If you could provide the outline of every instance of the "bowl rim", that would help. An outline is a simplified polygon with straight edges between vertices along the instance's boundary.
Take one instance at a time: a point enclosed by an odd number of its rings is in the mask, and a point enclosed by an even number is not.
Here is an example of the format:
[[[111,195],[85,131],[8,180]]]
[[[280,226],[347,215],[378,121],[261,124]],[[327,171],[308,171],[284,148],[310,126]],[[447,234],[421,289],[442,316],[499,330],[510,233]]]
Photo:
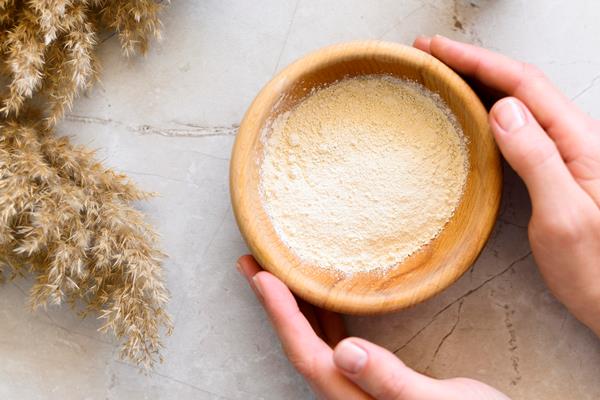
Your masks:
[[[399,293],[382,303],[374,300],[370,297],[352,293],[351,305],[348,304],[350,297],[338,294],[334,299],[328,297],[332,288],[322,289],[317,285],[290,278],[289,268],[282,268],[274,262],[273,255],[263,251],[263,241],[267,238],[249,237],[248,225],[252,217],[250,210],[242,206],[244,193],[236,185],[236,173],[246,159],[240,150],[240,144],[261,133],[262,128],[250,123],[251,116],[256,115],[256,108],[263,104],[266,98],[272,98],[284,84],[297,81],[301,76],[311,70],[333,63],[377,56],[414,61],[418,64],[426,62],[432,64],[460,93],[473,106],[469,111],[475,121],[486,126],[489,132],[487,112],[481,101],[469,85],[455,72],[436,58],[418,49],[398,43],[374,40],[344,42],[331,45],[306,54],[281,70],[261,89],[247,110],[241,123],[232,150],[229,179],[232,208],[240,231],[250,251],[265,270],[271,272],[286,284],[293,292],[309,302],[334,311],[350,314],[377,314],[395,311],[414,305],[432,297],[447,288],[465,273],[479,256],[491,234],[499,213],[502,190],[502,171],[499,153],[496,146],[492,154],[493,169],[492,174],[497,177],[498,184],[492,189],[498,192],[486,215],[481,235],[475,248],[471,248],[454,274],[442,274],[435,284],[429,284],[420,288],[418,295],[414,293]],[[323,298],[327,298],[327,303],[323,303]]]

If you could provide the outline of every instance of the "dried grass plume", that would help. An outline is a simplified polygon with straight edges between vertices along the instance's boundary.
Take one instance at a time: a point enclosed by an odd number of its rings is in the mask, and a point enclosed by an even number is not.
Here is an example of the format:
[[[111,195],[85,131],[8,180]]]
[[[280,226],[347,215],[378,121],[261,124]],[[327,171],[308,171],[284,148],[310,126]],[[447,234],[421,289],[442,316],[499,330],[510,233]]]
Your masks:
[[[94,83],[99,69],[95,53],[99,31],[115,31],[119,37],[123,53],[128,56],[145,51],[151,38],[159,36],[161,4],[151,0],[0,0],[0,85],[0,266],[0,281],[4,270],[14,276],[32,272],[37,279],[31,294],[31,306],[36,307],[67,302],[84,302],[87,311],[98,312],[104,323],[102,330],[113,333],[122,340],[122,356],[147,369],[160,357],[161,331],[171,332],[172,324],[164,308],[169,298],[162,274],[163,254],[158,250],[156,233],[145,222],[142,214],[133,207],[133,202],[148,197],[124,176],[104,167],[95,160],[92,152],[72,145],[66,138],[54,136],[53,127],[72,105],[75,97]]]

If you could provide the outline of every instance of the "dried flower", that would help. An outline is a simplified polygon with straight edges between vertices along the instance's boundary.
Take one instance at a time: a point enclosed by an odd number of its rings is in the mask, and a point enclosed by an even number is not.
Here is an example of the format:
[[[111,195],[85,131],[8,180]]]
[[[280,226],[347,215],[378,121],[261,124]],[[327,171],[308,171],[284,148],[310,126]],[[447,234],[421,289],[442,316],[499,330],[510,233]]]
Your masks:
[[[147,198],[148,194],[137,189],[125,176],[105,168],[95,160],[92,152],[72,145],[67,138],[53,135],[53,126],[71,105],[78,93],[92,84],[98,71],[95,55],[98,30],[107,28],[118,31],[124,53],[130,56],[135,50],[145,51],[150,36],[158,37],[160,4],[147,0],[0,0],[0,48],[4,63],[0,69],[7,83],[1,100],[0,137],[0,280],[4,271],[11,270],[14,276],[30,272],[36,275],[36,283],[32,289],[31,304],[34,308],[51,304],[83,302],[87,311],[97,312],[104,322],[101,331],[110,331],[123,340],[121,355],[147,369],[158,359],[161,346],[160,331],[164,328],[169,334],[173,326],[165,309],[168,297],[162,274],[163,255],[157,248],[157,236],[132,203]]]
[[[45,117],[48,126],[53,126],[72,105],[73,100],[80,91],[89,87],[98,75],[97,63],[94,51],[97,44],[97,31],[104,29],[118,32],[124,55],[131,56],[137,51],[146,52],[150,37],[159,38],[161,25],[158,16],[163,4],[150,0],[0,0],[0,52],[3,56],[3,74],[9,77],[9,83],[2,97],[0,110],[6,116],[18,115],[19,111],[39,93],[42,101],[47,103],[40,108],[47,111]]]

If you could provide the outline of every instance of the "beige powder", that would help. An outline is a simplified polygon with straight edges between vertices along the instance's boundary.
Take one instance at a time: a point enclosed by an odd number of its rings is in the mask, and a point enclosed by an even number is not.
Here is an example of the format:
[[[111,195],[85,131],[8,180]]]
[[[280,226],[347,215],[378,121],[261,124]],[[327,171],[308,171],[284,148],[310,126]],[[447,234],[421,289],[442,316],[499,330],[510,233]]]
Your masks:
[[[418,84],[382,76],[370,76],[343,80],[312,93],[291,111],[277,117],[263,133],[265,147],[261,168],[260,191],[267,213],[280,237],[300,259],[313,264],[349,273],[393,266],[432,240],[442,229],[454,212],[460,200],[468,171],[468,157],[464,138],[452,114],[439,97]]]

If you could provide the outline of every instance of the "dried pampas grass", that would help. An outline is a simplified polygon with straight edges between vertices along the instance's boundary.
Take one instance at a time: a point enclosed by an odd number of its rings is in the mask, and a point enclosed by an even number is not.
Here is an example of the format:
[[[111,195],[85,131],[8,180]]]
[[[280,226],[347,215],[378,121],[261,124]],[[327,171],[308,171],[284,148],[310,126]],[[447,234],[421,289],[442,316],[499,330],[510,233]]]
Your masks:
[[[148,197],[123,176],[105,168],[94,159],[92,152],[70,144],[67,138],[57,138],[53,132],[54,125],[71,106],[78,93],[91,85],[98,76],[98,64],[95,55],[99,30],[117,31],[124,55],[145,51],[151,37],[158,37],[160,24],[158,17],[161,5],[151,0],[0,0],[0,49],[4,62],[0,68],[4,89],[0,97],[0,218],[0,280],[3,270],[11,270],[13,277],[31,271],[37,278],[30,297],[33,308],[50,304],[84,302],[87,311],[96,311],[104,321],[101,331],[111,332],[123,340],[121,356],[145,368],[150,368],[160,355],[162,328],[170,333],[172,325],[165,308],[168,297],[162,274],[163,255],[157,248],[157,235],[131,203]]]
[[[123,53],[129,57],[137,51],[145,52],[150,38],[160,36],[160,23],[158,16],[162,4],[150,0],[0,0],[0,51],[5,61],[2,65],[2,75],[9,77],[8,90],[4,93],[0,110],[6,116],[17,115],[26,102],[38,93],[43,103],[42,109],[46,111],[46,123],[52,127],[72,104],[74,98],[79,91],[91,86],[98,74],[98,65],[94,51],[97,44],[97,31],[112,30],[118,33]]]

